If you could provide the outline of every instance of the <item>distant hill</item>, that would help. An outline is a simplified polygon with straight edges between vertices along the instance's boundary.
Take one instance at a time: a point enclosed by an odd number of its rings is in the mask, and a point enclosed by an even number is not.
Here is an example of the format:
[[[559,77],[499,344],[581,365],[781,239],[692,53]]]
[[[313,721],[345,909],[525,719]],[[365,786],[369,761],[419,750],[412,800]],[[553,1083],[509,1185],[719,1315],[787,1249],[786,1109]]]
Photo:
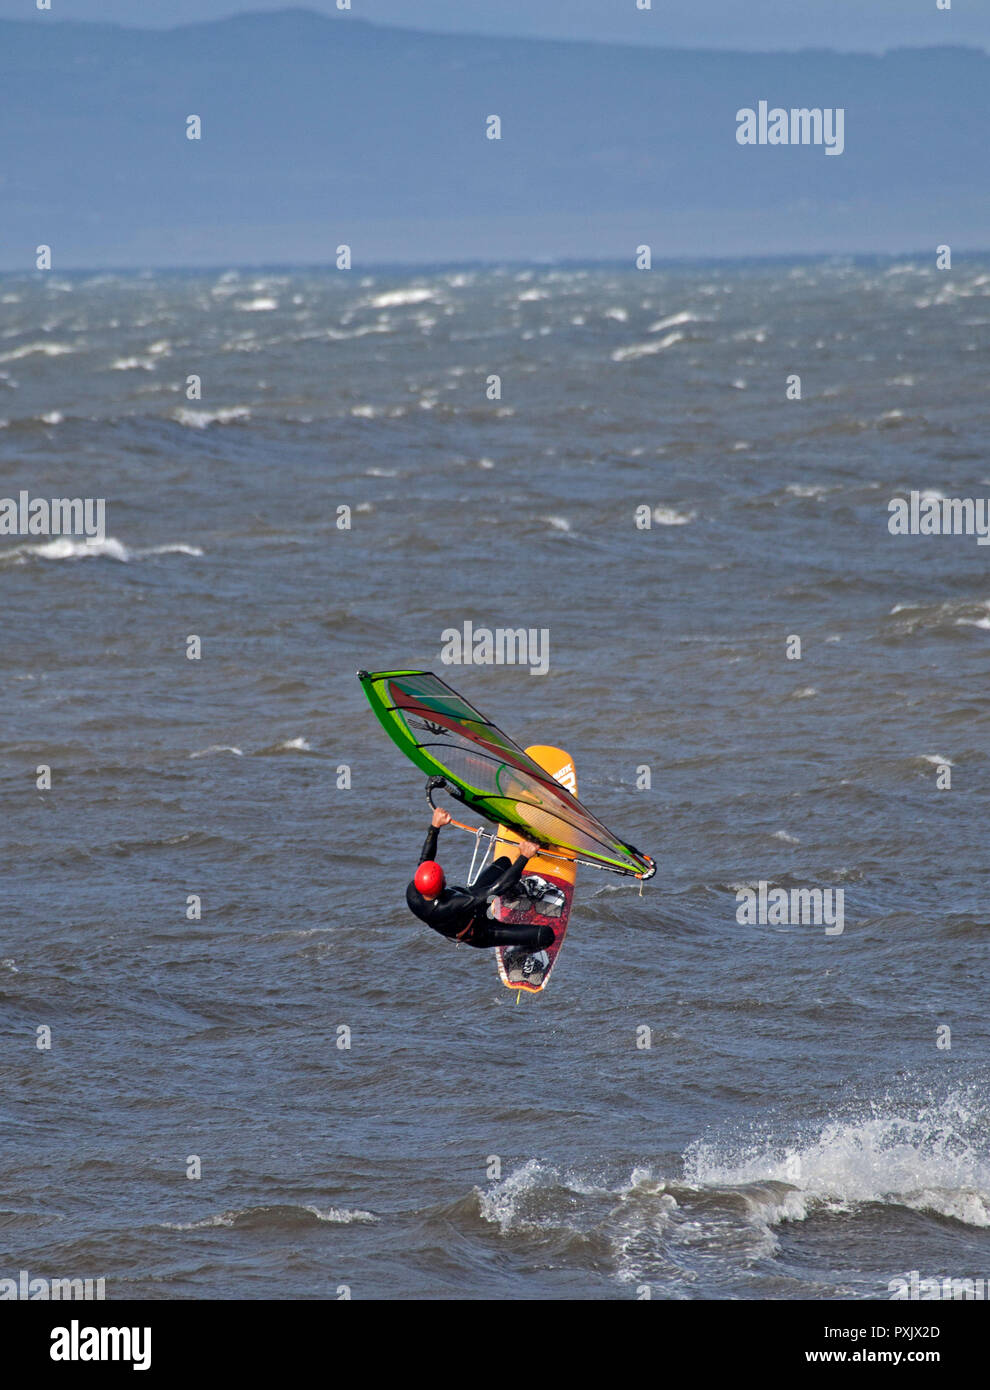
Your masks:
[[[756,55],[420,33],[294,10],[158,31],[56,21],[47,16],[0,24],[3,130],[0,145],[0,267],[30,267],[37,243],[53,243],[57,266],[329,262],[339,242],[352,245],[356,262],[504,259],[630,259],[638,243],[651,242],[656,257],[928,249],[945,240],[958,249],[990,246],[990,55],[962,48],[898,50],[881,57],[816,52]],[[836,158],[815,147],[743,147],[736,143],[736,111],[765,101],[781,107],[845,107],[845,152]],[[204,139],[190,143],[183,132],[190,112],[202,117]],[[501,116],[502,141],[485,139],[486,117]]]

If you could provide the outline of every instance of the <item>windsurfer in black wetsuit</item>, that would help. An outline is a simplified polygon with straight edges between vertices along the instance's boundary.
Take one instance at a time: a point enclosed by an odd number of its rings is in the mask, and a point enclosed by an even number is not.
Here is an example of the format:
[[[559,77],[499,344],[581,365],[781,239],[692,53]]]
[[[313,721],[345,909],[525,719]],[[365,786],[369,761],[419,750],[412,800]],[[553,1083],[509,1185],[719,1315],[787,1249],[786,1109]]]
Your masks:
[[[538,845],[521,839],[519,855],[512,864],[506,856],[499,857],[479,877],[471,889],[446,884],[444,873],[435,860],[439,830],[451,821],[450,813],[436,807],[414,879],[407,887],[406,900],[410,910],[430,927],[447,938],[481,948],[520,946],[535,952],[547,948],[554,940],[553,930],[548,926],[499,924],[488,916],[488,899],[494,895],[508,894],[518,885],[528,860],[538,853]]]

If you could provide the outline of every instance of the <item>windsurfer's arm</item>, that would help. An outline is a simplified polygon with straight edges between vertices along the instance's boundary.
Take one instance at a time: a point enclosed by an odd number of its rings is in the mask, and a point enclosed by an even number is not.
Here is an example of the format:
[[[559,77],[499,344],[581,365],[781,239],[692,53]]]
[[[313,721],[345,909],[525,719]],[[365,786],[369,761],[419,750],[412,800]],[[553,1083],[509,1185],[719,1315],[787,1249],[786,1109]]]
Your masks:
[[[500,895],[508,892],[517,884],[525,870],[528,860],[534,857],[538,852],[538,846],[531,841],[521,840],[519,844],[520,853],[513,863],[503,872],[500,878],[491,884],[487,884],[481,899],[483,900],[492,895]]]
[[[441,808],[434,808],[431,826],[426,838],[419,862],[431,861],[435,860],[438,842],[439,829],[450,822],[452,818],[449,813]]]

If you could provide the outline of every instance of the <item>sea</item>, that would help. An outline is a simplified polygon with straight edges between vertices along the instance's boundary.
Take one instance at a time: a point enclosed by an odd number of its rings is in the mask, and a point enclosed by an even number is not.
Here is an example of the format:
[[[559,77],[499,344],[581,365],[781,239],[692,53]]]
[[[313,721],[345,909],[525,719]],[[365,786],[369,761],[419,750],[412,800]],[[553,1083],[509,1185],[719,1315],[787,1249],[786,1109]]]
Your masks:
[[[975,532],[898,533],[890,504],[942,516],[944,503],[990,497],[990,258],[961,254],[944,270],[925,257],[612,266],[532,265],[51,274],[0,276],[0,828],[0,1278],[104,1278],[107,1299],[886,1300],[909,1278],[990,1280],[990,684],[990,551]],[[432,669],[520,743],[553,743],[570,753],[588,809],[659,865],[650,883],[581,868],[566,942],[545,993],[520,999],[500,984],[492,954],[445,942],[409,915],[403,897],[429,823],[423,776],[384,735],[357,683],[357,669]],[[21,495],[103,502],[100,535],[25,533]],[[465,626],[536,634],[548,657],[544,671],[509,646],[501,663],[450,642]],[[760,888],[828,893],[842,920],[745,912]],[[464,881],[473,837],[449,827],[439,842],[448,879]]]

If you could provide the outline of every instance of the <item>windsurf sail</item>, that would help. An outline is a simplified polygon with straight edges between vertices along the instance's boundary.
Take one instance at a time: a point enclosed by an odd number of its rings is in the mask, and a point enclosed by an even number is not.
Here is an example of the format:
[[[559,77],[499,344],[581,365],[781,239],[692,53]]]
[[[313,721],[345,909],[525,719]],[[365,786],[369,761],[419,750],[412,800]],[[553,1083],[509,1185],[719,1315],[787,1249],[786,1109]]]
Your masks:
[[[396,671],[369,673],[361,670],[358,675],[371,707],[393,741],[413,763],[430,776],[441,776],[461,801],[489,821],[506,826],[539,843],[562,850],[565,856],[613,872],[645,879],[655,873],[654,861],[613,834],[525,751],[435,674],[427,671]]]

